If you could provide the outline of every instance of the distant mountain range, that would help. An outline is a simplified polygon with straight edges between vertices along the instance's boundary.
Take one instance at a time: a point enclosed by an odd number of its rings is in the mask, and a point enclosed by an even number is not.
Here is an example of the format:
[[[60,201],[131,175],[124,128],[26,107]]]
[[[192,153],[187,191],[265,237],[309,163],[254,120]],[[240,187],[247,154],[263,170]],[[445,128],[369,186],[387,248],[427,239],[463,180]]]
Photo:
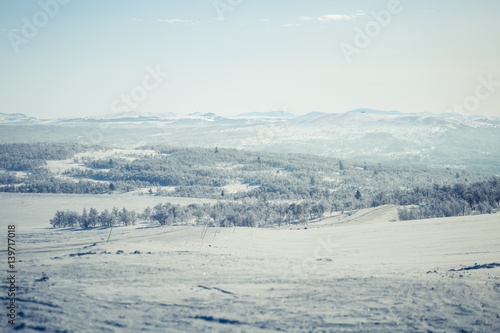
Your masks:
[[[188,120],[217,121],[225,121],[233,119],[243,120],[241,119],[253,120],[257,119],[264,120],[286,120],[295,118],[298,116],[282,111],[245,113],[234,116],[222,117],[214,113],[193,113],[182,116],[178,116],[172,112],[166,113],[147,113],[132,111],[127,112],[117,113],[104,115],[78,118],[66,118],[44,119],[39,119],[32,117],[28,117],[23,114],[18,113],[14,114],[8,114],[0,113],[0,123],[22,123],[22,122],[38,124],[53,124],[57,123],[66,124],[74,123],[119,122],[127,123],[134,122],[140,123],[143,122],[168,122]]]
[[[485,122],[498,123],[499,117],[488,117],[477,115],[439,114],[427,113],[403,113],[399,111],[383,111],[372,109],[357,109],[339,114],[334,114],[319,112],[311,112],[305,115],[296,115],[283,111],[260,112],[244,113],[233,116],[219,116],[214,113],[193,113],[182,116],[178,116],[174,113],[170,112],[166,113],[149,113],[132,111],[96,116],[77,118],[65,118],[39,119],[19,113],[12,114],[0,113],[0,124],[7,124],[11,123],[18,124],[22,123],[43,124],[102,123],[102,122],[123,123],[165,122],[170,123],[186,120],[197,120],[213,122],[216,121],[224,122],[230,120],[259,120],[269,122],[297,119],[305,119],[322,116],[337,117],[342,117],[359,114],[385,116],[415,117],[442,118],[475,120]]]
[[[10,114],[0,113],[0,123],[24,123],[37,120],[36,119],[36,118],[31,117],[27,117],[26,115],[19,113]]]
[[[271,112],[261,112],[245,113],[232,117],[235,118],[246,118],[253,119],[257,118],[260,119],[264,118],[273,119],[291,119],[296,117],[296,115],[283,111],[273,111]]]
[[[37,119],[20,114],[0,114],[0,142],[53,141],[69,140],[89,144],[124,145],[163,144],[182,146],[229,147],[282,152],[307,153],[332,156],[350,160],[406,166],[443,167],[457,170],[464,169],[500,174],[500,118],[450,114],[415,113],[409,114],[396,111],[384,111],[369,109],[359,109],[336,114],[314,112],[299,116],[282,111],[246,113],[230,117],[219,116],[213,113],[194,113],[184,116],[177,116],[172,113],[149,113],[129,112],[93,117],[57,119]]]

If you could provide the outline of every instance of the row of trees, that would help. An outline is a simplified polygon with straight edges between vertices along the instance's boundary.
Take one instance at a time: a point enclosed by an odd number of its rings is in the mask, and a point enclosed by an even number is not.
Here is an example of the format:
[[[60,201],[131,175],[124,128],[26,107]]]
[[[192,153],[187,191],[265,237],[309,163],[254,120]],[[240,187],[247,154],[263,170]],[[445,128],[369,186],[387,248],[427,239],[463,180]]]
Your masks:
[[[9,185],[0,187],[0,192],[36,193],[60,193],[83,194],[101,194],[110,192],[110,184],[106,183],[99,183],[88,181],[81,181],[76,183],[71,181],[56,179],[52,179],[48,180],[42,180],[34,183],[15,185]],[[113,188],[116,188],[113,183]]]
[[[275,225],[279,225],[296,221],[307,222],[307,213],[306,204],[294,204],[288,206],[284,204],[272,204],[261,202],[249,201],[247,202],[219,202],[216,204],[211,204],[199,205],[195,204],[184,207],[168,203],[156,205],[152,210],[150,215],[150,219],[162,225],[183,224],[187,223],[226,227],[237,226],[257,227]]]
[[[429,188],[418,188],[407,192],[402,198],[405,204],[412,205],[409,207],[404,207],[399,210],[399,218],[402,220],[408,220],[438,217],[463,216],[475,213],[483,214],[486,213],[493,213],[499,210],[500,206],[500,181],[497,177],[490,180],[466,185],[464,184],[456,184],[453,186],[443,186],[435,185]]]
[[[73,227],[90,228],[100,226],[107,226],[124,225],[126,226],[135,224],[137,219],[137,215],[135,211],[131,211],[124,208],[121,210],[114,208],[110,211],[106,209],[100,213],[94,208],[90,208],[88,212],[84,207],[82,215],[75,211],[57,211],[54,217],[49,221],[53,228],[64,228]]]
[[[85,228],[100,226],[127,225],[134,224],[137,218],[144,221],[153,222],[163,225],[193,224],[225,227],[238,226],[255,227],[278,226],[296,223],[306,223],[311,220],[322,218],[327,214],[362,208],[369,202],[362,201],[362,194],[358,191],[354,196],[355,201],[345,202],[333,199],[329,201],[325,200],[318,201],[306,200],[290,203],[245,199],[241,201],[220,201],[215,204],[193,204],[184,206],[167,203],[158,204],[152,208],[148,207],[140,214],[125,209],[119,210],[115,208],[111,211],[105,210],[99,214],[95,208],[90,208],[89,212],[84,208],[82,215],[72,211],[57,211],[55,216],[50,222],[54,228],[79,226]],[[492,213],[498,211],[500,199],[500,181],[495,178],[486,182],[475,183],[468,186],[456,185],[452,187],[436,185],[429,189],[418,188],[408,193],[397,195],[400,201],[409,206],[399,210],[399,216],[401,220],[467,215],[475,213]],[[385,195],[383,203],[380,197],[380,204],[391,203],[397,201],[394,197]]]
[[[134,224],[137,218],[147,222],[154,222],[160,225],[176,225],[185,224],[227,227],[235,226],[262,227],[288,225],[296,223],[307,223],[308,221],[321,218],[328,214],[331,216],[334,211],[345,208],[340,202],[322,202],[306,201],[291,203],[280,202],[276,203],[248,199],[241,201],[219,201],[214,204],[191,204],[187,206],[182,206],[178,204],[166,203],[158,204],[152,208],[148,207],[140,214],[124,209],[120,211],[115,208],[110,212],[106,210],[100,213],[94,208],[90,208],[89,213],[85,208],[82,214],[72,211],[57,211],[54,217],[50,222],[54,228],[74,227],[78,226],[85,228],[100,226],[125,225]]]
[[[125,209],[119,210],[115,207],[112,211],[106,210],[99,213],[95,208],[86,209],[80,214],[75,211],[57,211],[54,217],[49,221],[53,228],[63,228],[74,227],[89,228],[101,226],[132,225],[139,219],[148,222],[155,222],[161,225],[168,225],[191,224],[227,227],[236,226],[259,227],[297,223],[305,223],[312,219],[323,217],[328,210],[329,205],[325,203],[319,203],[307,202],[287,204],[283,203],[275,204],[259,201],[235,202],[221,202],[214,204],[193,204],[186,206],[176,205],[169,203],[158,204],[153,208],[147,207],[141,214]]]
[[[134,224],[137,218],[147,221],[156,222],[161,225],[196,224],[225,227],[236,226],[259,227],[298,223],[306,223],[311,220],[321,218],[328,214],[363,208],[368,204],[357,191],[354,195],[354,201],[343,202],[335,199],[317,201],[307,200],[291,203],[244,199],[240,201],[220,201],[215,204],[192,204],[187,206],[175,205],[171,203],[158,204],[152,209],[148,207],[140,214],[124,209],[120,211],[115,208],[110,212],[106,210],[100,213],[92,207],[88,213],[85,209],[81,215],[72,211],[58,211],[51,221],[52,227],[77,227],[88,228],[98,226],[127,225]],[[500,181],[495,178],[489,181],[476,183],[466,186],[458,184],[454,186],[441,186],[437,185],[426,189],[419,188],[407,193],[377,196],[380,204],[393,203],[397,201],[408,206],[399,210],[399,216],[401,220],[467,215],[475,213],[492,213],[498,211],[500,203]]]

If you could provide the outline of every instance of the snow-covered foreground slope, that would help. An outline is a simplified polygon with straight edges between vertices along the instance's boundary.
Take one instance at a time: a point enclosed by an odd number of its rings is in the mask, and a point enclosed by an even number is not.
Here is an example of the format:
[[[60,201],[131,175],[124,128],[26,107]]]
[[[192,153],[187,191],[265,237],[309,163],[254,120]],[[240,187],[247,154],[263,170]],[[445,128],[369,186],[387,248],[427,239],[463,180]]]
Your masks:
[[[274,229],[236,228],[162,227],[143,224],[137,226],[114,228],[108,244],[109,229],[79,230],[38,230],[34,225],[18,236],[18,288],[18,324],[35,330],[79,332],[92,331],[138,332],[142,330],[154,332],[333,332],[343,331],[392,332],[400,331],[437,332],[471,331],[492,332],[500,330],[500,267],[487,268],[480,265],[500,262],[500,214],[401,222],[395,222],[396,206],[383,206],[347,215],[337,215],[320,222]],[[40,227],[46,227],[47,221],[40,221]],[[6,230],[7,221],[2,221],[2,228]]]

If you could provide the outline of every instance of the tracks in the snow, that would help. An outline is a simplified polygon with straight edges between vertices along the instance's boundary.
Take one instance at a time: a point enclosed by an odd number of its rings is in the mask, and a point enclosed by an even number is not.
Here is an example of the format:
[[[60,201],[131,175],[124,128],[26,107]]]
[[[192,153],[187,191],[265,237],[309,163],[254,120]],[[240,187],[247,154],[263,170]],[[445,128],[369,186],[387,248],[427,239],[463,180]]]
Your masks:
[[[45,253],[65,251],[76,250],[86,247],[94,246],[107,243],[104,241],[86,241],[87,242],[64,243],[66,244],[57,245],[51,244],[46,246],[28,247],[22,247],[18,249],[19,254]],[[142,240],[143,239],[151,239],[160,238],[168,235],[181,233],[187,230],[191,230],[188,228],[181,228],[183,229],[173,230],[172,229],[156,232],[158,233],[152,234],[151,233],[140,235],[132,235],[128,234],[117,236],[110,241],[110,243],[114,243],[126,241],[126,242]],[[0,253],[4,253],[8,250],[0,250]]]

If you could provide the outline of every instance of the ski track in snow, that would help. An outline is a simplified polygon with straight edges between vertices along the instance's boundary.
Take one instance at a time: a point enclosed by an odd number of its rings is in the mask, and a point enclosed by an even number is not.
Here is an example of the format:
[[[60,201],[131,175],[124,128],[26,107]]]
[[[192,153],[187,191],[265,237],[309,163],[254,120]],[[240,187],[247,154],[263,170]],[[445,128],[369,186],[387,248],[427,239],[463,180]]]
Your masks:
[[[17,328],[30,331],[67,332],[262,332],[500,332],[500,214],[395,222],[396,206],[384,206],[360,211],[352,215],[342,214],[314,223],[271,229],[241,228],[212,228],[202,237],[203,227],[149,227],[141,224],[133,227],[115,227],[107,244],[109,229],[77,230],[41,230],[47,222],[18,233]],[[6,303],[7,288],[3,283],[0,298]],[[3,261],[7,251],[1,250]],[[1,221],[5,231],[7,222]]]

